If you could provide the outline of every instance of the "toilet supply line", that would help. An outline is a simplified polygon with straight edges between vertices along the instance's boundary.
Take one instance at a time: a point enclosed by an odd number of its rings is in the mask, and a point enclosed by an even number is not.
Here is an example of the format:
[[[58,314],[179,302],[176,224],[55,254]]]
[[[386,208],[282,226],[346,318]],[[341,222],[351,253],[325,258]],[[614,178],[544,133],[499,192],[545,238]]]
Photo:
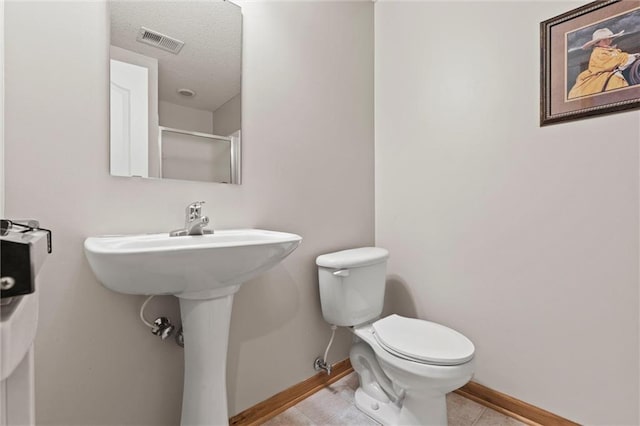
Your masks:
[[[329,374],[330,376],[332,368],[330,363],[328,363],[328,355],[329,351],[334,339],[337,326],[335,325],[331,325],[332,334],[326,349],[322,358],[319,357],[315,359],[314,364],[314,368],[316,371],[325,370],[328,376]]]

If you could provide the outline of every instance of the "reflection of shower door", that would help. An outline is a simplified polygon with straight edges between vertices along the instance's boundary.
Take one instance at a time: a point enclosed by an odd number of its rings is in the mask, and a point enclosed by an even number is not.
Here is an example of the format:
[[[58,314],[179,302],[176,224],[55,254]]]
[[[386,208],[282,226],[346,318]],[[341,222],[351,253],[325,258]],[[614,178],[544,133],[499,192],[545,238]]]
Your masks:
[[[111,93],[110,102],[111,116],[110,141],[111,149],[110,166],[112,175],[123,176],[135,176],[148,177],[148,68],[142,67],[111,59]]]
[[[229,137],[182,130],[160,126],[158,146],[160,169],[160,177],[164,178],[225,183],[240,183],[240,130]]]

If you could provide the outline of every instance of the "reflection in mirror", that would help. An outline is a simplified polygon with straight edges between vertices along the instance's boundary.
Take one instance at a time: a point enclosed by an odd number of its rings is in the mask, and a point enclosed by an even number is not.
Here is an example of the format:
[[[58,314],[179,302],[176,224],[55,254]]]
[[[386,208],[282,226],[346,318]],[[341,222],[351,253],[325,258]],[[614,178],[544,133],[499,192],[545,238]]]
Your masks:
[[[231,183],[241,183],[241,68],[242,18],[240,7],[226,0],[174,1],[146,1],[112,0],[110,4],[111,18],[110,76],[111,84],[110,167],[112,175],[179,179]]]

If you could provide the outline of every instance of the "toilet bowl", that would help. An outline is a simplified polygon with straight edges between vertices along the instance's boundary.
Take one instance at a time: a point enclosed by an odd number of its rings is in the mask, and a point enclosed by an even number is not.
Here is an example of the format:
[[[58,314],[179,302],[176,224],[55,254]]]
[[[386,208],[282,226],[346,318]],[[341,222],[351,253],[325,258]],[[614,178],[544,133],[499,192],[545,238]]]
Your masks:
[[[350,327],[355,338],[350,353],[350,361],[359,378],[360,384],[355,394],[356,407],[383,425],[447,425],[446,394],[466,384],[472,378],[475,363],[474,358],[475,349],[473,343],[461,333],[437,323],[394,315],[380,318],[383,302],[388,251],[380,248],[369,247],[341,251],[320,256],[315,260],[318,266],[321,303],[324,319],[331,324]]]
[[[385,425],[447,425],[446,402],[446,394],[466,384],[473,376],[475,361],[473,357],[474,347],[468,339],[455,331],[434,323],[392,315],[373,323],[352,328],[355,338],[350,354],[351,363],[360,378],[360,386],[356,392],[356,406],[375,420]],[[400,327],[408,321],[424,324],[425,328],[436,327],[452,332],[453,345],[431,342],[431,346],[424,354],[425,359],[437,352],[438,360],[420,360],[415,357],[401,355],[398,351],[380,342],[380,337],[376,332],[376,323],[397,322],[396,327]],[[418,340],[406,340],[410,345]],[[455,345],[456,338],[460,338],[459,345]],[[379,392],[376,383],[383,393]]]

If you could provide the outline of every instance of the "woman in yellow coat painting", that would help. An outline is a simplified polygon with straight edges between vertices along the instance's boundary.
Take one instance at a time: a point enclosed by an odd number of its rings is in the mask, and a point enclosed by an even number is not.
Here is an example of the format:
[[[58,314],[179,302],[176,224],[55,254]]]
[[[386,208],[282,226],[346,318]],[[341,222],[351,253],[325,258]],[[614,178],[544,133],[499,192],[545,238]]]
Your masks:
[[[568,99],[580,97],[629,86],[621,72],[639,58],[640,54],[630,54],[622,51],[612,44],[614,38],[618,37],[623,34],[624,30],[616,34],[607,28],[598,29],[593,33],[592,40],[583,45],[581,49],[587,49],[592,47],[593,51],[590,57],[588,69],[579,74],[573,87],[569,92]]]

